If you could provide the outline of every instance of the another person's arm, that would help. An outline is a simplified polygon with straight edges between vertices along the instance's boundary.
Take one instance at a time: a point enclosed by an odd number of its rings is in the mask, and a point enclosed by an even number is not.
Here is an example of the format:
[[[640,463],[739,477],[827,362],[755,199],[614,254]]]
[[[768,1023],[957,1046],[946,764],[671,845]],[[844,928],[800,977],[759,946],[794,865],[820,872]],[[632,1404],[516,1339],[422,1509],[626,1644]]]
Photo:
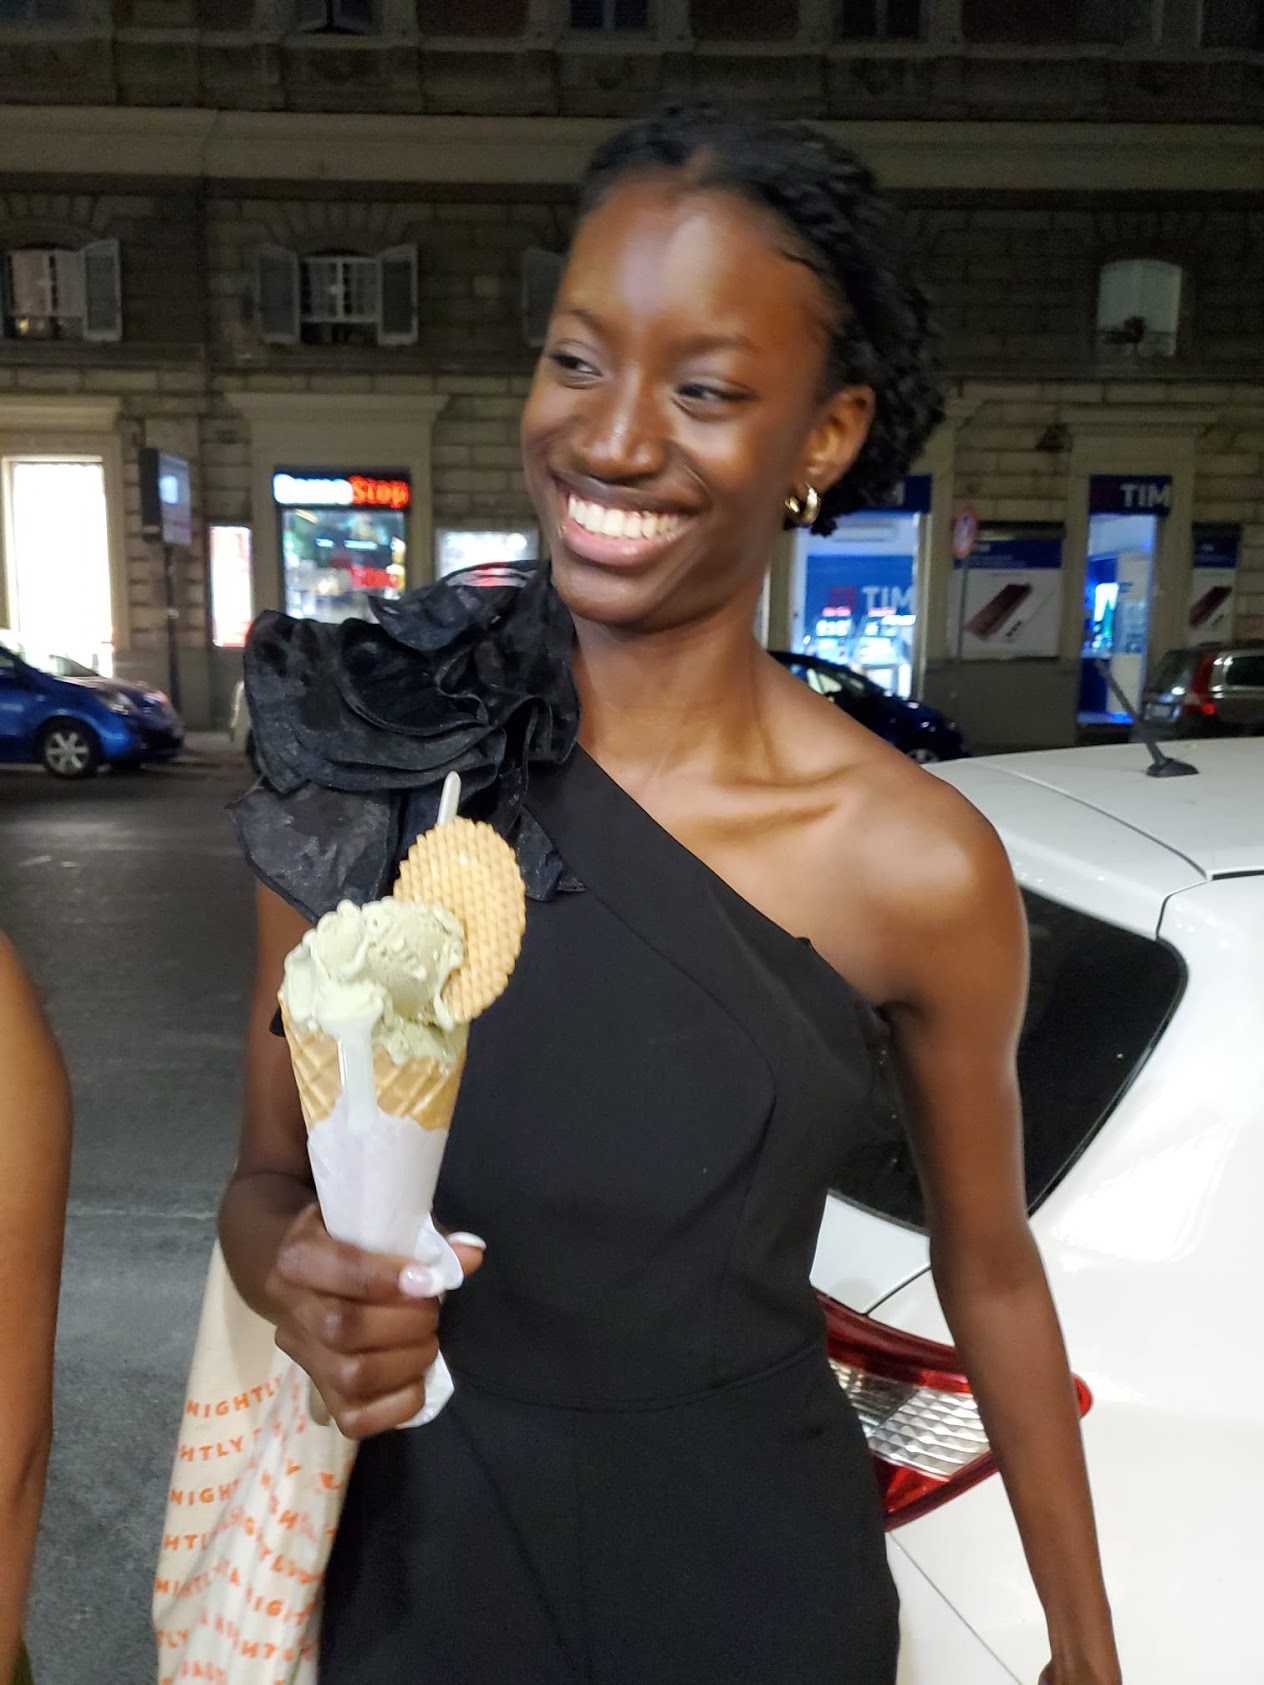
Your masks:
[[[9,1680],[15,1664],[52,1438],[53,1358],[70,1159],[71,1099],[64,1064],[31,985],[9,944],[0,936],[0,1682]]]
[[[238,1164],[221,1206],[219,1231],[227,1265],[245,1302],[277,1326],[277,1343],[309,1373],[338,1425],[349,1437],[364,1438],[411,1420],[424,1403],[424,1377],[437,1352],[438,1299],[423,1267],[404,1259],[372,1254],[331,1239],[321,1221],[307,1158],[306,1134],[286,1041],[270,1032],[286,956],[309,928],[303,918],[272,892],[258,890],[257,968],[247,1040],[245,1113]],[[455,1246],[467,1275],[482,1262],[478,1248]]]
[[[952,793],[934,785],[926,794],[923,820],[883,855],[874,879],[877,916],[886,928],[887,1007],[927,1212],[932,1268],[942,1308],[962,1357],[1004,1479],[1048,1626],[1053,1656],[1048,1685],[1117,1685],[1120,1675],[1100,1561],[1072,1378],[1051,1293],[1027,1218],[1016,1053],[1026,1000],[1028,955],[1025,914],[1004,849],[986,821]]]

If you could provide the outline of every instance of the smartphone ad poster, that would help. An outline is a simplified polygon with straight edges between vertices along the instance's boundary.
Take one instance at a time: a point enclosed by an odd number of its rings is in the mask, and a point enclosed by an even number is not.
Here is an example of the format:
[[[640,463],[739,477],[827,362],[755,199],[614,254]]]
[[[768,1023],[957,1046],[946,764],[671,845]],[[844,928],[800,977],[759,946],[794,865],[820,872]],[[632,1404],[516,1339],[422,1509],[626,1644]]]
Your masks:
[[[1056,657],[1059,648],[1062,622],[1062,535],[1059,529],[1019,533],[982,525],[968,557],[955,563],[953,646],[965,660]]]
[[[1189,641],[1194,644],[1224,642],[1232,636],[1234,596],[1241,530],[1236,527],[1195,527],[1193,534],[1193,565],[1188,620]]]

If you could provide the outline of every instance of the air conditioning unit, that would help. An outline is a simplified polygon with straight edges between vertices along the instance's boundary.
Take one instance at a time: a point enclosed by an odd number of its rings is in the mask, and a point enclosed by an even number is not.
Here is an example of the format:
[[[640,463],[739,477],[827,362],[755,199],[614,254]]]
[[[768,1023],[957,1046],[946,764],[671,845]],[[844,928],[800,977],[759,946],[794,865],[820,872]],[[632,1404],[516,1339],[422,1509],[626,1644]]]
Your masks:
[[[1098,344],[1138,357],[1173,356],[1177,345],[1183,273],[1180,266],[1158,260],[1142,259],[1112,262],[1101,270],[1097,319]]]
[[[528,346],[535,348],[543,346],[565,262],[564,256],[532,246],[521,254],[521,311],[523,338]]]

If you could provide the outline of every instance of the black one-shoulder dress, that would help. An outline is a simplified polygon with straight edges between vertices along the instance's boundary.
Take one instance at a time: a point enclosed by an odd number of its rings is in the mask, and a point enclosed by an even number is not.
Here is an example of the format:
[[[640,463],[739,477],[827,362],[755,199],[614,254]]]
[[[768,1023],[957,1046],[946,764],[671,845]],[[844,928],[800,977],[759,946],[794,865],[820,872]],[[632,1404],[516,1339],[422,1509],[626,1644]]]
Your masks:
[[[870,1007],[806,944],[771,922],[670,836],[577,747],[531,771],[522,806],[533,839],[545,838],[579,892],[532,900],[521,959],[505,996],[476,1024],[436,1204],[439,1221],[486,1238],[485,1266],[444,1304],[440,1339],[457,1384],[454,1398],[433,1425],[377,1437],[360,1448],[326,1583],[319,1685],[867,1685],[893,1685],[898,1644],[897,1603],[886,1563],[879,1496],[861,1428],[831,1374],[809,1271],[830,1178],[869,1112],[878,1026]]]

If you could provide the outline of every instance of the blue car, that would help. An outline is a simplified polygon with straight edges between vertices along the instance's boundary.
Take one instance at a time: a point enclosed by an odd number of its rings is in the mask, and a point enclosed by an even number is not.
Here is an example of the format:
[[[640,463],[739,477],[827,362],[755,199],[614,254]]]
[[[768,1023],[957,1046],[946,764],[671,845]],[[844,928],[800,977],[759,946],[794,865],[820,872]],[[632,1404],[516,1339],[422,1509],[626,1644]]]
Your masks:
[[[915,761],[924,764],[963,758],[969,754],[960,729],[936,708],[890,694],[868,678],[847,667],[811,655],[773,651],[776,660],[843,711]]]
[[[182,753],[184,725],[164,694],[140,684],[104,677],[65,656],[35,657],[14,639],[0,643],[0,762],[39,763],[56,778],[77,779],[92,777],[103,765],[124,769],[172,759]]]

